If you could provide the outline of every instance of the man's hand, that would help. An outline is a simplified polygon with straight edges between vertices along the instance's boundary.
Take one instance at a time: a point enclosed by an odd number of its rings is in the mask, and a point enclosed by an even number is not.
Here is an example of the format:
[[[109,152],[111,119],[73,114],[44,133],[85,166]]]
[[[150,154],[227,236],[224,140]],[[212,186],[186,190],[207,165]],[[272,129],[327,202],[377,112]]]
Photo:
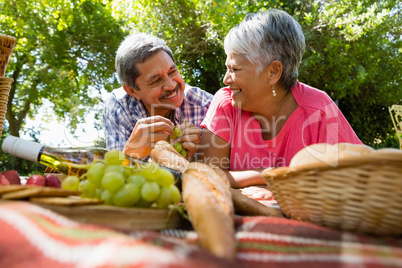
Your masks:
[[[147,157],[155,146],[156,142],[162,140],[167,140],[168,136],[173,133],[174,124],[168,119],[162,116],[152,116],[145,118],[141,119],[136,123],[135,127],[125,145],[123,151],[127,155],[138,158],[142,158]]]
[[[186,159],[189,160],[195,153],[198,149],[200,141],[200,136],[201,132],[200,128],[199,128],[192,124],[183,124],[178,126],[181,131],[182,131],[182,135],[178,138],[178,141],[182,143],[183,148],[187,149],[187,154]]]

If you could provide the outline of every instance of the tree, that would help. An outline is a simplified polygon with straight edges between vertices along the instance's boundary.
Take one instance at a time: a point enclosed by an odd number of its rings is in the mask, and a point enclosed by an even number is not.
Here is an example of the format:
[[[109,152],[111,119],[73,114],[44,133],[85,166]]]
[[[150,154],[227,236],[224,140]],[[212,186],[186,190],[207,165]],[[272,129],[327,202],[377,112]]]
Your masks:
[[[196,1],[181,0],[173,1],[168,0],[146,1],[125,1],[118,0],[114,2],[114,8],[119,19],[124,20],[127,32],[132,32],[136,31],[145,32],[157,36],[166,41],[173,53],[177,64],[185,81],[189,84],[205,89],[209,92],[214,93],[222,86],[221,82],[221,78],[224,66],[223,48],[217,41],[209,36],[209,23],[203,21],[202,13]],[[128,12],[132,16],[125,16]]]
[[[109,5],[97,0],[11,0],[1,2],[1,17],[0,28],[5,29],[3,33],[17,38],[17,42],[9,63],[6,76],[14,79],[9,95],[6,116],[8,124],[7,132],[15,136],[19,136],[21,131],[25,131],[24,126],[27,117],[32,118],[45,100],[49,100],[53,105],[52,109],[60,119],[69,120],[72,131],[82,119],[88,108],[100,102],[98,98],[91,97],[91,90],[109,89],[118,84],[112,75],[114,71],[114,54],[124,34],[119,21],[113,18]]]
[[[401,4],[396,1],[390,1],[317,1],[304,12],[302,25],[305,29],[307,47],[300,73],[300,79],[311,85],[326,91],[333,99],[338,101],[340,108],[363,142],[369,145],[377,146],[378,141],[386,141],[389,133],[394,133],[387,107],[402,101],[401,79],[402,61],[401,54],[402,40],[400,35],[401,31]]]
[[[61,120],[68,119],[72,132],[88,108],[100,102],[99,98],[88,96],[89,89],[99,90],[103,87],[109,91],[118,85],[113,66],[115,51],[126,34],[135,31],[145,32],[158,36],[167,41],[186,82],[214,93],[223,86],[222,79],[226,69],[224,65],[226,57],[223,50],[223,41],[226,34],[250,12],[259,12],[271,8],[279,8],[291,14],[303,27],[307,46],[299,72],[299,80],[325,91],[338,103],[341,110],[364,143],[375,146],[379,140],[388,145],[393,133],[387,107],[402,102],[401,80],[402,4],[395,0],[350,0],[265,1],[251,0],[230,1],[188,0],[102,0],[9,0],[1,2],[0,26],[4,34],[15,36],[18,40],[8,68],[7,76],[14,77],[6,117],[8,126],[2,131],[18,136],[21,131],[30,133],[35,141],[36,133],[25,128],[25,118],[34,117],[46,98],[54,104],[53,109]],[[394,147],[399,147],[395,138]]]
[[[173,51],[186,81],[214,93],[223,85],[222,80],[225,71],[224,60],[223,41],[228,31],[243,19],[247,13],[263,11],[270,8],[279,8],[289,13],[302,25],[306,40],[307,47],[299,73],[299,80],[325,91],[338,103],[340,108],[364,143],[375,146],[377,141],[385,141],[393,131],[387,108],[390,104],[401,103],[402,93],[399,87],[401,83],[401,4],[395,0],[375,1],[368,0],[360,1],[318,1],[259,1],[253,0],[231,1],[180,0],[136,1],[115,0],[114,4],[116,11],[125,17],[125,24],[134,29],[148,32],[166,39]],[[127,11],[134,16],[128,17],[124,15]]]

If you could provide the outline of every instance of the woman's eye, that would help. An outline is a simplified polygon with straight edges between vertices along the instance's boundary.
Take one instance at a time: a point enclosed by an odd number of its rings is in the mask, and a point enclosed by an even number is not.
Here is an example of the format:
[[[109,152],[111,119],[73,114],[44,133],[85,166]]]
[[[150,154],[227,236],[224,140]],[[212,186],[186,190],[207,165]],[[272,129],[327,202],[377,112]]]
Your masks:
[[[177,70],[174,70],[170,72],[169,75],[172,76],[176,74],[177,72]]]

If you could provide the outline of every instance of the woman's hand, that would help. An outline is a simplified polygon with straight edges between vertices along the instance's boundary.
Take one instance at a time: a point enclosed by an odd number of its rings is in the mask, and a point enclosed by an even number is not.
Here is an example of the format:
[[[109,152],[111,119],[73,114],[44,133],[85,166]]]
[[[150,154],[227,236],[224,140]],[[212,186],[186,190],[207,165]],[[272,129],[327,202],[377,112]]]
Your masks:
[[[199,149],[197,152],[197,159],[201,162],[203,162],[207,164],[211,164],[219,167],[224,170],[229,170],[230,165],[230,144],[220,137],[212,132],[205,128],[204,127],[201,139]]]

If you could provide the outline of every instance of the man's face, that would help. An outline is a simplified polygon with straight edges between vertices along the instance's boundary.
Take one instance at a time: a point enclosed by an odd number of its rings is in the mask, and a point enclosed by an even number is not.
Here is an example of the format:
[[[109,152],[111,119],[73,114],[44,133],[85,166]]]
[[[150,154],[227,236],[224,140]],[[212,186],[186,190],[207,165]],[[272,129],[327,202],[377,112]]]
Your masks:
[[[140,75],[136,80],[136,85],[139,90],[130,88],[132,93],[130,95],[138,99],[142,100],[148,112],[151,116],[160,115],[167,117],[170,111],[180,106],[183,101],[183,95],[185,84],[175,64],[168,54],[162,50],[154,54],[143,63],[136,64],[136,66],[139,71]]]

